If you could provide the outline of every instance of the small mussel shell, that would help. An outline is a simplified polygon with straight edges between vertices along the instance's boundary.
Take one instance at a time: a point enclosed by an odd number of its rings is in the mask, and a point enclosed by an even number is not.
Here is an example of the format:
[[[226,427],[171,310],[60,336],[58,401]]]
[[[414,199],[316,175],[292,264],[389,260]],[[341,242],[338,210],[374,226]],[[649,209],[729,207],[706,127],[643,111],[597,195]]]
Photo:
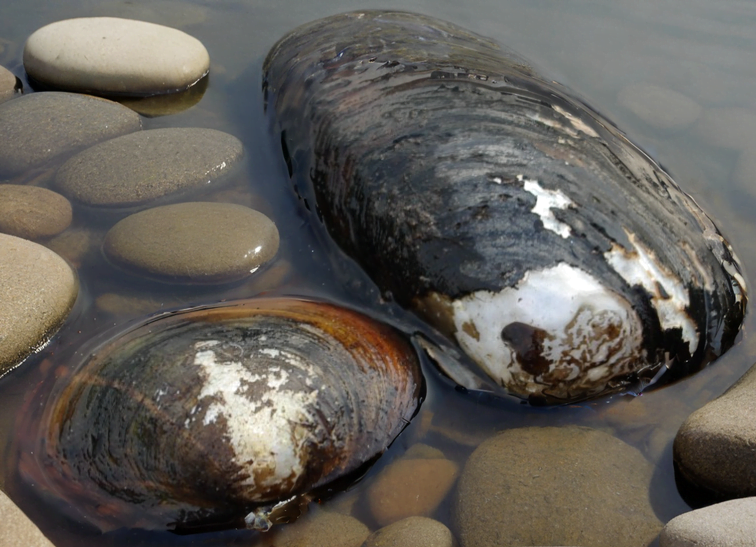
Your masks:
[[[38,429],[21,449],[20,474],[40,492],[62,500],[73,517],[95,524],[103,530],[124,527],[192,529],[210,522],[239,522],[252,508],[291,498],[353,472],[385,450],[410,420],[419,403],[422,379],[415,350],[399,332],[359,313],[325,303],[282,298],[247,300],[230,305],[177,312],[146,321],[99,348],[56,384]]]
[[[743,319],[746,301],[745,285],[736,256],[711,220],[665,171],[606,120],[559,85],[538,76],[515,55],[505,52],[494,42],[449,23],[409,12],[358,11],[326,18],[296,29],[275,44],[265,61],[263,86],[267,108],[272,111],[286,162],[299,194],[316,209],[335,241],[364,267],[380,288],[403,305],[414,309],[459,345],[499,387],[535,402],[568,402],[650,382],[664,369],[667,381],[699,369],[733,345]],[[463,384],[465,375],[446,371]]]

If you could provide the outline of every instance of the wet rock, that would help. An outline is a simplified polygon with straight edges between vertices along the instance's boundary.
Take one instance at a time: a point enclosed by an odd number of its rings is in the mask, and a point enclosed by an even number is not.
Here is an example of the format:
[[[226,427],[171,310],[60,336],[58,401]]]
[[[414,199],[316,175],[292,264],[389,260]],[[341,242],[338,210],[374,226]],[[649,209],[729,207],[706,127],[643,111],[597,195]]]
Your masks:
[[[72,210],[70,202],[60,194],[44,188],[9,184],[2,184],[0,188],[0,232],[20,237],[26,239],[36,240],[54,236],[64,231],[70,224],[72,220]]]
[[[90,96],[58,92],[41,92],[26,95],[0,105],[0,126],[3,130],[0,140],[0,175],[15,175],[43,164],[66,153],[71,153],[99,142],[142,129],[139,116],[131,110],[117,103]]]
[[[367,527],[358,520],[350,516],[337,513],[315,510],[291,524],[274,528],[263,536],[262,545],[266,547],[360,547],[370,533]]]
[[[618,103],[632,112],[646,123],[659,129],[680,129],[690,125],[700,116],[702,109],[694,100],[678,92],[651,84],[645,83],[639,83],[626,86],[618,93]]]
[[[756,462],[753,448],[756,444],[756,366],[754,366],[724,394],[693,413],[683,424],[674,440],[673,454],[676,470],[682,479],[698,489],[700,494],[717,499],[752,496],[756,495]]]
[[[753,143],[756,139],[756,110],[734,107],[720,107],[705,110],[696,125],[696,132],[706,143],[711,145],[742,150],[753,149]]]
[[[195,85],[184,91],[175,93],[133,98],[123,98],[119,99],[120,103],[147,117],[158,117],[176,114],[188,109],[198,104],[203,97],[208,86],[209,78],[204,78]]]
[[[113,94],[147,95],[174,92],[188,88],[209,72],[209,56],[204,46],[196,38],[176,29],[142,21],[109,17],[91,17],[59,21],[40,28],[29,37],[25,45],[23,59],[25,69],[32,78],[50,87],[74,91]]]
[[[410,457],[397,460],[384,469],[367,491],[368,504],[377,523],[382,527],[411,516],[430,516],[444,499],[456,480],[459,470],[456,462],[435,457],[431,459]]]
[[[571,426],[567,427],[533,427],[507,430],[487,440],[469,457],[459,481],[455,511],[456,528],[463,547],[491,547],[499,545],[565,545],[635,547],[648,544],[663,527],[650,506],[648,491],[654,468],[636,449],[605,433],[588,428]]]
[[[2,541],[1,543],[3,547],[54,547],[53,545],[21,510],[0,490],[0,522],[2,522]]]
[[[108,233],[103,244],[104,254],[112,263],[135,274],[166,281],[193,283],[219,283],[237,280],[247,277],[276,254],[279,242],[278,232],[273,222],[261,213],[236,204],[202,202],[189,202],[153,208],[130,216],[117,223]]]
[[[209,187],[229,171],[243,155],[242,143],[234,136],[216,130],[196,128],[164,128],[144,131],[120,137],[89,148],[70,159],[61,167],[56,176],[56,185],[71,198],[88,206],[122,208],[143,206],[160,198],[170,198]]]
[[[384,527],[371,534],[365,542],[362,547],[454,547],[456,543],[449,529],[443,524],[435,520],[423,517],[409,517]]]
[[[78,227],[71,228],[43,243],[48,248],[64,258],[76,268],[80,266],[86,255],[97,248],[98,252],[105,234],[100,231],[94,231],[87,228]]]
[[[32,242],[13,236],[0,234],[0,374],[13,367],[46,342],[61,325],[72,308],[78,293],[78,282],[74,273],[65,261],[47,248]]]
[[[17,82],[15,75],[0,65],[0,103],[4,102],[12,98],[17,92],[16,86]]]
[[[746,498],[721,503],[701,509],[685,513],[671,520],[664,528],[660,536],[660,547],[737,547],[753,545],[756,537],[756,498]]]

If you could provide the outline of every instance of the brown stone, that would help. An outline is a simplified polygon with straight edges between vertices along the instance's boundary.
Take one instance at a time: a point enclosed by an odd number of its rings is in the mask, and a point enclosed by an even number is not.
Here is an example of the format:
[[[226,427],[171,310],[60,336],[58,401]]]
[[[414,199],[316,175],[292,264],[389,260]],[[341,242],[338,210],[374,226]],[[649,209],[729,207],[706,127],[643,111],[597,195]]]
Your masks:
[[[456,480],[459,470],[457,464],[447,459],[417,459],[411,458],[397,460],[384,469],[368,489],[367,498],[372,514],[379,525],[384,526],[411,516],[430,516],[444,499]]]
[[[78,293],[78,282],[75,274],[64,260],[47,248],[27,240],[0,233],[0,374],[12,368],[45,343],[62,324],[73,306]]]
[[[276,527],[262,536],[262,545],[266,547],[360,547],[370,533],[367,527],[356,519],[350,516],[316,509],[293,523]]]
[[[404,519],[384,527],[371,534],[362,546],[364,547],[454,547],[456,542],[451,532],[444,524],[429,518],[415,516]]]
[[[4,67],[0,66],[0,104],[14,97],[17,92],[16,88],[17,80],[14,74],[9,71]]]
[[[72,208],[70,202],[60,194],[44,188],[10,184],[0,184],[0,232],[31,240],[38,240],[54,236],[64,231],[72,223]]]
[[[754,545],[756,541],[756,498],[750,498],[732,500],[685,513],[671,520],[664,528],[660,536],[660,547],[742,547]]]
[[[581,545],[585,547],[637,547],[649,544],[663,528],[649,502],[649,487],[654,468],[637,450],[618,439],[600,431],[582,427],[534,427],[507,430],[485,441],[468,459],[459,481],[455,511],[456,531],[463,547],[491,547],[503,545]]]
[[[120,104],[91,96],[57,92],[37,92],[0,104],[0,126],[3,130],[0,140],[0,176],[15,175],[44,164],[49,161],[112,138],[141,129],[141,121],[136,113]]]
[[[0,490],[0,518],[2,532],[0,534],[0,545],[3,547],[54,547],[53,545],[21,510]]]

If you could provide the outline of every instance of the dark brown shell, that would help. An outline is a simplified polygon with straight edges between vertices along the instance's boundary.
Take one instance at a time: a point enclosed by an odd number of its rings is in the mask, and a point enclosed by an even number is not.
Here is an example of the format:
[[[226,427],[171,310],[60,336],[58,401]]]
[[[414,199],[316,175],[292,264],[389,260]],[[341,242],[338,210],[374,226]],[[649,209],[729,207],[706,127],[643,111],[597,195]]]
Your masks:
[[[324,303],[282,298],[241,301],[230,305],[177,312],[143,322],[101,347],[57,383],[35,432],[22,442],[20,474],[46,497],[62,500],[73,518],[96,524],[103,530],[121,527],[183,528],[224,519],[239,519],[258,506],[292,498],[350,473],[382,453],[411,419],[418,405],[422,381],[416,354],[409,342],[395,330],[354,311]]]
[[[421,314],[458,344],[493,381],[510,392],[537,402],[567,402],[648,383],[664,370],[667,381],[700,369],[733,345],[744,316],[747,295],[738,260],[712,221],[669,175],[609,122],[562,87],[543,78],[492,41],[456,26],[427,16],[402,12],[362,11],[327,17],[295,29],[272,48],[265,62],[263,86],[290,173],[300,195],[315,207],[335,241],[364,267],[382,291]],[[466,378],[450,368],[446,371],[469,388]]]

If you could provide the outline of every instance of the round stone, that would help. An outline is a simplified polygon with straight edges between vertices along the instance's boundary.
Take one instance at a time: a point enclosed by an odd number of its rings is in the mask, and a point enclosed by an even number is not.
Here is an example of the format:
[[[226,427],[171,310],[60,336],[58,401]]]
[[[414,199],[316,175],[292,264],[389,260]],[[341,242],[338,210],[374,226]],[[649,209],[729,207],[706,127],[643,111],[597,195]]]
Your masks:
[[[220,283],[238,280],[250,275],[276,254],[279,243],[279,235],[274,223],[263,214],[240,205],[224,203],[190,202],[153,208],[130,216],[117,223],[107,234],[102,247],[105,255],[113,264],[133,273],[158,280],[191,283]]]
[[[204,46],[196,38],[176,29],[142,21],[108,17],[93,17],[72,19],[55,22],[39,29],[27,39],[23,56],[24,67],[32,78],[48,86],[69,90],[107,94],[148,95],[174,92],[188,88],[209,72],[209,56]]]
[[[407,518],[384,527],[371,534],[365,542],[362,547],[398,547],[402,546],[425,547],[455,547],[455,541],[450,531],[444,524],[429,518],[415,516]]]
[[[41,92],[26,95],[0,105],[0,127],[4,128],[0,135],[0,178],[21,173],[31,168],[37,167],[64,154],[73,152],[100,142],[142,129],[139,115],[121,104],[90,96],[59,92]]]
[[[62,324],[72,308],[78,293],[78,282],[75,274],[65,261],[52,251],[38,244],[13,236],[0,234],[0,374],[17,365],[29,355],[46,343]]]
[[[673,90],[646,83],[638,83],[626,86],[618,93],[618,103],[632,112],[646,123],[659,129],[679,129],[694,123],[701,113],[701,106],[687,96]]]
[[[756,461],[753,456],[756,443],[756,364],[737,381],[732,387],[719,397],[692,413],[679,429],[673,444],[673,456],[679,483],[684,486],[683,492],[688,492],[708,501],[752,496],[756,496]]]
[[[54,547],[53,545],[24,513],[0,490],[0,518],[3,523],[4,530],[2,543],[3,547]]]
[[[72,208],[70,202],[60,194],[47,189],[38,187],[8,184],[1,184],[0,189],[0,232],[27,239],[36,240],[54,236],[64,231],[70,224],[72,220]]]
[[[741,547],[754,545],[756,536],[756,498],[749,498],[733,500],[685,513],[671,520],[662,531],[659,542],[661,547]]]
[[[126,208],[144,206],[158,199],[176,197],[192,191],[206,188],[227,173],[243,157],[243,146],[236,137],[218,130],[197,128],[165,128],[143,131],[123,136],[94,146],[69,159],[58,171],[55,184],[67,195],[80,203],[94,207]]]
[[[4,67],[0,66],[0,103],[4,102],[12,98],[17,93],[17,79],[13,74]]]
[[[620,440],[600,431],[582,427],[533,427],[507,430],[482,443],[468,459],[459,481],[455,517],[462,547],[492,547],[502,545],[567,545],[633,547],[650,543],[663,528],[649,503],[649,488],[654,468],[639,451]]]

